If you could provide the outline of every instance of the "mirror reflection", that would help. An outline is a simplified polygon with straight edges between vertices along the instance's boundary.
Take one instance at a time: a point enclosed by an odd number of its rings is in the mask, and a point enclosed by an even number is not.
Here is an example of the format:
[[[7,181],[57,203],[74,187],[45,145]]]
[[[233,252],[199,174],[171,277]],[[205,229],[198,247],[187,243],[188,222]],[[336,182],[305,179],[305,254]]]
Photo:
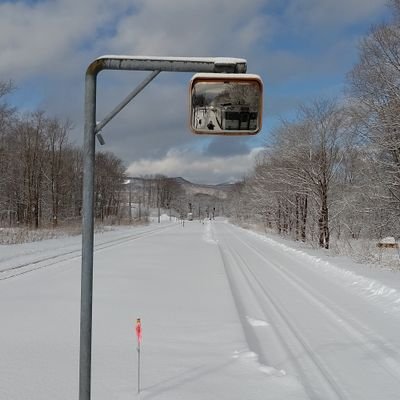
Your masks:
[[[261,128],[261,113],[262,91],[260,82],[256,80],[208,81],[206,80],[194,81],[192,88],[191,127],[195,133],[222,134],[256,134]]]

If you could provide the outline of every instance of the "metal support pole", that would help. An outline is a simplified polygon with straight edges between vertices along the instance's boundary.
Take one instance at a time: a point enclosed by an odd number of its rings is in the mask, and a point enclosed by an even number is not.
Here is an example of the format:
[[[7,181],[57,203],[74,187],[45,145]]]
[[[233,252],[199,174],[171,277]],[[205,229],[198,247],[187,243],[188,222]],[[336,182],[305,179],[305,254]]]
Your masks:
[[[92,301],[93,279],[93,259],[94,237],[94,200],[95,146],[96,101],[96,78],[97,74],[87,74],[85,84],[85,118],[84,131],[83,200],[82,235],[82,259],[81,282],[81,307],[80,330],[80,357],[79,380],[79,400],[90,400],[91,386],[91,350],[92,328]]]
[[[118,56],[104,56],[93,61],[89,66],[86,72],[85,85],[85,113],[83,158],[84,156],[82,236],[81,304],[80,329],[79,384],[79,400],[90,400],[91,394],[91,361],[92,339],[92,314],[94,229],[94,185],[95,163],[95,136],[137,93],[133,92],[111,113],[96,127],[96,84],[98,72],[105,70],[153,71],[144,82],[144,88],[160,71],[181,72],[245,73],[247,66],[246,60],[242,59],[222,58],[190,58]],[[143,89],[139,87],[139,91]]]
[[[132,204],[131,206],[132,198],[132,179],[130,179],[129,182],[129,221],[131,224],[132,220]]]
[[[139,343],[137,348],[138,356],[138,372],[137,393],[139,394],[141,390],[141,384],[140,386],[141,380],[141,352],[140,345]]]

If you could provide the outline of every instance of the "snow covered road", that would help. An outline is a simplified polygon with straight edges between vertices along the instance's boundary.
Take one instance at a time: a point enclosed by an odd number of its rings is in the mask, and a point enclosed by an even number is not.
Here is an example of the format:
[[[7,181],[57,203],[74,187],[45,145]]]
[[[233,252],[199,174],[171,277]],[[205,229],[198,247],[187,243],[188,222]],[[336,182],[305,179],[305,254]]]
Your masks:
[[[94,286],[92,399],[99,399],[255,399],[328,399],[398,399],[400,390],[399,292],[386,287],[379,295],[370,295],[375,282],[368,280],[361,286],[362,278],[330,266],[257,235],[223,222],[201,223],[194,221],[182,225],[176,223],[112,232],[98,236],[95,257]],[[0,251],[0,318],[0,399],[22,400],[78,399],[79,307],[80,279],[79,237],[48,241],[29,246],[8,246]],[[142,366],[142,393],[137,396],[135,320],[141,316],[143,329]]]
[[[224,260],[225,267],[250,348],[258,354],[261,362],[298,377],[310,399],[398,399],[400,391],[400,344],[398,333],[400,327],[398,313],[388,313],[385,307],[355,293],[354,289],[345,286],[325,272],[308,265],[306,261],[287,252],[227,224],[213,225]]]

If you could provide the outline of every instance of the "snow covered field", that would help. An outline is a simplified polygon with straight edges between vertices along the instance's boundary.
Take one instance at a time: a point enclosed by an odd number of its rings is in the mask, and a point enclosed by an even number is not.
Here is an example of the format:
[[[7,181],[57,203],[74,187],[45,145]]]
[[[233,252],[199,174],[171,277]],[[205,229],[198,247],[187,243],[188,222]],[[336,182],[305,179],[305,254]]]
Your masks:
[[[95,252],[92,399],[99,399],[266,399],[399,399],[400,387],[400,274],[363,268],[343,258],[328,258],[233,226],[221,221],[202,223],[195,221],[182,224],[165,222],[146,227],[126,228],[97,235]],[[80,237],[72,237],[20,245],[0,246],[0,399],[22,400],[78,399],[78,387],[80,274]],[[137,362],[135,322],[141,316],[143,331],[142,356],[142,393],[137,395]]]

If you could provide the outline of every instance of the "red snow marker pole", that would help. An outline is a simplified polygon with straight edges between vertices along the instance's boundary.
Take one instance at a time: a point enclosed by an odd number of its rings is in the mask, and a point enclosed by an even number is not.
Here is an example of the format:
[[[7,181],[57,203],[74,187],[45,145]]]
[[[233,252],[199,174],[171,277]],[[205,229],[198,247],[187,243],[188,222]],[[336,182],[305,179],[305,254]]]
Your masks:
[[[140,318],[137,318],[136,323],[136,330],[137,342],[138,362],[138,393],[140,393],[140,349],[142,337],[142,333],[141,320]]]
[[[136,325],[136,333],[138,342],[138,346],[140,346],[142,338],[142,332],[141,323],[141,319],[139,318],[137,318]]]

